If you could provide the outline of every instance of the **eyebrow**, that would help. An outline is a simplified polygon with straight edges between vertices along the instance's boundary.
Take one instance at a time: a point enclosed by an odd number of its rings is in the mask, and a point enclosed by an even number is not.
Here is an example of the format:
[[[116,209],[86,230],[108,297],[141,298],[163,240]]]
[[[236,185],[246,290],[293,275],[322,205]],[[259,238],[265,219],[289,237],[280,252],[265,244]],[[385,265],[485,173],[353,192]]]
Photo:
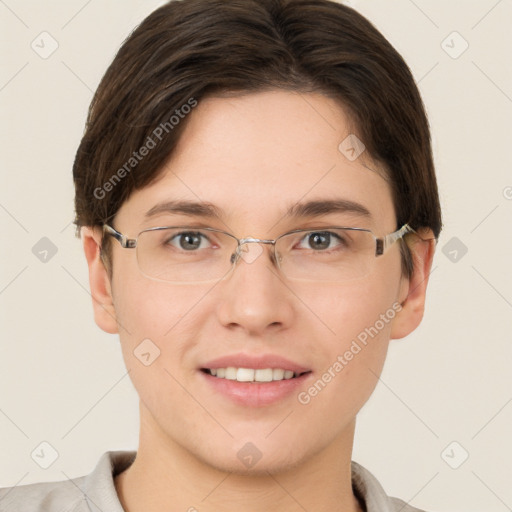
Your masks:
[[[172,200],[159,203],[150,209],[145,215],[146,219],[162,213],[174,213],[207,218],[222,217],[222,211],[212,204],[204,202],[197,202],[185,200],[174,201]]]
[[[293,218],[304,217],[313,217],[335,213],[352,213],[371,219],[372,216],[369,210],[364,206],[351,200],[341,199],[337,199],[333,200],[315,200],[302,203],[297,203],[290,207],[284,216]]]
[[[345,199],[336,199],[332,200],[314,200],[301,203],[297,203],[288,208],[283,218],[294,218],[315,217],[335,213],[352,213],[370,219],[372,218],[370,211],[364,206],[359,203]],[[211,203],[203,202],[197,202],[186,200],[171,200],[159,203],[151,208],[145,215],[145,219],[164,213],[172,213],[207,218],[223,218],[223,211]]]

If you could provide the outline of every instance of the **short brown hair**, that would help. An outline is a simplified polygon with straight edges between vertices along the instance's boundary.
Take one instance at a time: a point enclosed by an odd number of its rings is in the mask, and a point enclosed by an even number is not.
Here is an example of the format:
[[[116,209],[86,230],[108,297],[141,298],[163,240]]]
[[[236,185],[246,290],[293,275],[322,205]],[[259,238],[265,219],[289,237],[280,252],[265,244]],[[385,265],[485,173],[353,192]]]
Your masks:
[[[173,152],[190,116],[186,115],[198,101],[207,97],[281,89],[298,92],[317,92],[336,99],[349,115],[371,158],[384,166],[392,191],[398,227],[407,222],[415,229],[430,228],[437,239],[442,228],[441,211],[433,161],[428,120],[420,94],[408,66],[384,36],[365,18],[352,8],[327,0],[177,0],[169,2],[149,15],[124,42],[100,83],[90,106],[85,132],[76,154],[73,169],[77,235],[81,226],[99,226],[112,219],[131,194],[154,181]],[[412,270],[411,255],[406,245],[402,244],[402,272],[410,277]],[[112,277],[108,237],[103,240],[101,253]],[[150,138],[156,145],[140,159],[133,155],[150,143]]]

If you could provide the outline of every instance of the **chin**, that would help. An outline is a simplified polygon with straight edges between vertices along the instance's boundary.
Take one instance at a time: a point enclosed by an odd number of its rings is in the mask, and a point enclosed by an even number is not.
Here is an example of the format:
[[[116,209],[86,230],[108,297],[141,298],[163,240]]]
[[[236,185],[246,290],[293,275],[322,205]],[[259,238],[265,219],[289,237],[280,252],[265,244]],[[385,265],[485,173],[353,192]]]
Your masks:
[[[276,452],[275,447],[262,447],[258,449],[256,444],[249,441],[236,450],[228,450],[228,457],[225,452],[221,453],[211,452],[208,457],[203,457],[199,454],[195,455],[205,464],[217,470],[230,473],[241,476],[260,477],[267,477],[271,474],[275,474],[288,471],[304,463],[307,457],[306,453],[299,453],[295,450],[290,451],[289,444],[281,443],[280,446],[281,450]],[[263,443],[264,442],[260,442],[260,447]]]

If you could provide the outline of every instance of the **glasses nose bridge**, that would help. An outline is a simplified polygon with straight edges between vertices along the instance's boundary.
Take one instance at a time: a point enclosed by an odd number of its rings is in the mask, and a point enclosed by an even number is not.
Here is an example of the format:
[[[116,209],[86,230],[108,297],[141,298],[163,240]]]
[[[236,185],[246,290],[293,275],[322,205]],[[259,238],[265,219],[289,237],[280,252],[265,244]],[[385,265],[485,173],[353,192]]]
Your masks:
[[[230,261],[234,264],[237,263],[241,255],[242,249],[243,246],[250,243],[256,243],[269,244],[272,246],[271,253],[273,260],[276,257],[275,252],[275,248],[276,240],[265,239],[261,239],[252,237],[246,237],[241,239],[237,239],[238,245],[235,254],[234,253]]]
[[[238,242],[239,246],[243,245],[247,243],[256,243],[275,244],[276,240],[265,239],[261,239],[250,237],[245,237],[247,238],[238,239]]]

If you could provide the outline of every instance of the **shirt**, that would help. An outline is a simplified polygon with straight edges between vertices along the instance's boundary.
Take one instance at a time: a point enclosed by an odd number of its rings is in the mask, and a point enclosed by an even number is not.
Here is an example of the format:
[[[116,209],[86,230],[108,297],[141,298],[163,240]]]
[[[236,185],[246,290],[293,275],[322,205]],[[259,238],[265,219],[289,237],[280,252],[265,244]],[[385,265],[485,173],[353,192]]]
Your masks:
[[[135,459],[137,451],[107,451],[102,455],[94,469],[90,474],[63,481],[36,483],[0,488],[0,511],[5,512],[125,512],[119,500],[114,483],[114,477],[130,466]],[[378,481],[369,471],[359,464],[352,460],[351,467],[353,491],[367,512],[426,512],[410,506],[400,499],[388,496]]]

